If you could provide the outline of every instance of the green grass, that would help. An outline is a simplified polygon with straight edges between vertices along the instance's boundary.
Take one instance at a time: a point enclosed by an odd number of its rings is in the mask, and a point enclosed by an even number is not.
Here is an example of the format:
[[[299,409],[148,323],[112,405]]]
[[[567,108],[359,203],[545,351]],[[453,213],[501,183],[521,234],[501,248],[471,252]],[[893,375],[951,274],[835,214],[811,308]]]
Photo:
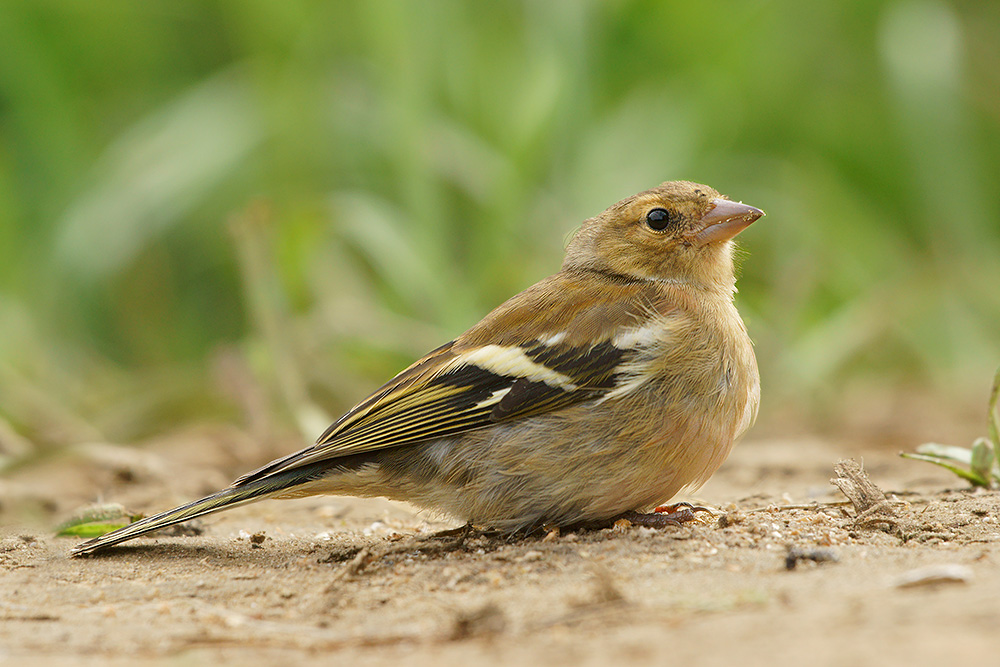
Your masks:
[[[1000,485],[1000,457],[996,456],[1000,448],[1000,368],[994,377],[988,405],[987,430],[988,436],[977,438],[969,448],[931,443],[926,443],[917,447],[917,454],[902,452],[902,457],[926,462],[941,466],[959,477],[968,481],[973,487],[996,488]]]
[[[1000,353],[1000,205],[995,184],[1000,181],[1000,6],[929,0],[860,3],[510,2],[46,2],[8,2],[0,19],[0,421],[7,463],[86,438],[131,442],[186,422],[206,419],[247,420],[246,385],[276,421],[295,425],[311,438],[320,424],[423,352],[465,329],[499,301],[559,267],[564,239],[579,222],[620,198],[671,178],[697,179],[768,212],[745,234],[740,306],[757,343],[767,407],[786,403],[831,410],[855,382],[936,387],[944,394],[986,383]]]

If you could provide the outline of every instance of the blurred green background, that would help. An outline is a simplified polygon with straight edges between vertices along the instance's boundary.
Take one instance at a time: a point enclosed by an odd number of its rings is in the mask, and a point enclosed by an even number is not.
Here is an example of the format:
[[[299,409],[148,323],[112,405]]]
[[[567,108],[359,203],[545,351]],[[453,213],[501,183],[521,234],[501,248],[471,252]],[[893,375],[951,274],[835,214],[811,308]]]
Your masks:
[[[584,219],[628,195],[673,178],[701,181],[769,213],[745,233],[739,306],[757,343],[763,382],[762,420],[796,412],[827,426],[868,398],[928,392],[944,405],[984,399],[1000,348],[1000,3],[971,0],[684,2],[213,1],[173,0],[69,2],[34,0],[0,6],[0,455],[8,466],[83,440],[133,443],[195,422],[229,422],[263,437],[285,428],[309,442],[336,415],[425,351],[461,332],[503,299],[558,268],[566,236]]]

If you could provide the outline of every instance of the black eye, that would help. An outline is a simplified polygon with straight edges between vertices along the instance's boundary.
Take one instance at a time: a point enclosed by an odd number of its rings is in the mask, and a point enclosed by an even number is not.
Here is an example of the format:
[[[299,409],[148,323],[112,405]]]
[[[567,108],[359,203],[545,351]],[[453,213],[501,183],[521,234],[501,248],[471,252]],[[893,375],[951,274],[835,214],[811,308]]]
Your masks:
[[[663,231],[670,224],[671,220],[670,214],[666,209],[660,208],[656,208],[649,211],[646,216],[646,223],[648,227],[656,231]]]

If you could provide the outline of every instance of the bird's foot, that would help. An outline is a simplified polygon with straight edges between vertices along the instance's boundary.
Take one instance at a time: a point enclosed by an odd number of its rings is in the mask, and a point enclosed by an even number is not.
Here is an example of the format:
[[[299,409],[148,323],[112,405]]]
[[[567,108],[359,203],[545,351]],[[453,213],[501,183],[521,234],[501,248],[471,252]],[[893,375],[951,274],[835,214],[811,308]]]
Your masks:
[[[687,522],[700,520],[696,513],[701,512],[711,513],[711,509],[700,506],[695,506],[689,503],[682,502],[677,504],[659,506],[654,509],[652,513],[643,513],[632,511],[622,514],[619,518],[624,519],[634,525],[656,528],[664,528],[668,526],[680,526]]]
[[[475,529],[471,523],[467,523],[454,529],[447,529],[419,538],[421,541],[438,540],[456,540],[460,543],[473,534]]]

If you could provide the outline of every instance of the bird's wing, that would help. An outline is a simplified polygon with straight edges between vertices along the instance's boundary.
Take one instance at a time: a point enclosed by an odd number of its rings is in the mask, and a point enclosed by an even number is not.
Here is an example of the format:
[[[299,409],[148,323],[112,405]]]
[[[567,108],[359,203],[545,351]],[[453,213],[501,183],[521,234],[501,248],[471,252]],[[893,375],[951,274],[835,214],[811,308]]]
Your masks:
[[[507,301],[465,334],[421,358],[331,425],[315,445],[275,461],[236,480],[234,487],[276,472],[324,460],[445,437],[499,423],[558,410],[577,403],[601,398],[627,379],[620,371],[637,352],[636,336],[628,337],[649,307],[641,286],[616,286],[636,292],[623,299],[620,291],[604,302],[591,296],[596,290],[584,288],[593,280],[558,274]]]

